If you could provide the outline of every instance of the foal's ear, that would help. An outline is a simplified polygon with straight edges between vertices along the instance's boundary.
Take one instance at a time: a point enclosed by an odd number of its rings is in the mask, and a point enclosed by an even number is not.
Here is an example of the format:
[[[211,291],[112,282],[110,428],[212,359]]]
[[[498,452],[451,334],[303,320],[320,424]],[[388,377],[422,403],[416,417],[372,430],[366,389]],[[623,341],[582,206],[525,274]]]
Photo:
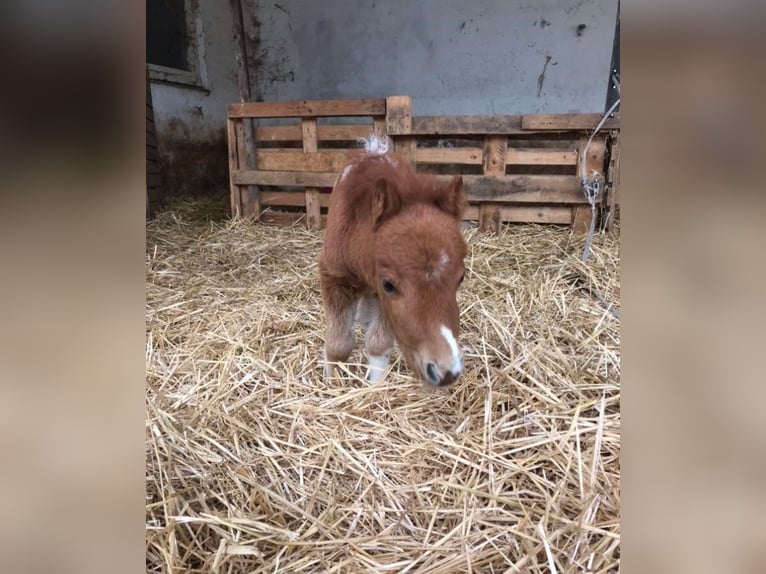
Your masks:
[[[462,216],[464,205],[464,199],[463,178],[459,175],[455,175],[452,179],[445,187],[440,198],[436,203],[441,210],[453,216],[459,220]]]
[[[382,178],[376,181],[373,187],[372,194],[372,209],[373,225],[376,228],[386,220],[397,213],[398,213],[401,207],[401,198],[397,189],[389,182]]]

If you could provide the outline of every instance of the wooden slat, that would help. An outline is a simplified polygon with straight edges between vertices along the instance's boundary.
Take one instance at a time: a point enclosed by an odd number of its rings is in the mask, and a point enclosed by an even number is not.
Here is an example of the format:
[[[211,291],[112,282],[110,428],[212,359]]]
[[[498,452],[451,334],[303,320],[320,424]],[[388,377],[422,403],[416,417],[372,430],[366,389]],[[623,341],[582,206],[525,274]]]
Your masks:
[[[534,149],[512,149],[508,148],[506,156],[506,165],[575,165],[577,162],[578,152],[574,150]]]
[[[306,222],[309,229],[321,230],[321,213],[319,199],[319,189],[315,187],[305,187],[305,205],[307,218]],[[309,159],[316,154],[318,145],[317,140],[317,118],[302,118],[303,150]]]
[[[464,175],[463,178],[467,201],[523,202],[528,203],[581,203],[585,200],[580,192],[580,180],[575,176],[518,175],[497,177],[493,176]],[[446,182],[451,176],[443,176]]]
[[[256,165],[259,170],[272,171],[341,172],[349,160],[349,151],[321,151],[310,153],[294,150],[268,150],[260,149],[255,153]]]
[[[484,144],[482,157],[483,173],[487,176],[505,176],[507,144],[507,136],[486,136]],[[501,216],[500,211],[501,205],[498,203],[487,202],[480,205],[479,210],[479,227],[481,231],[487,232],[491,231],[500,232]]]
[[[357,125],[335,125],[321,124],[317,126],[317,136],[320,141],[355,141],[364,138],[368,138],[372,132],[374,128],[372,124]],[[301,141],[302,137],[302,128],[298,125],[292,126],[267,126],[257,127],[255,131],[255,138],[259,141]]]
[[[580,180],[575,176],[519,175],[506,176],[463,175],[467,201],[521,202],[526,203],[583,203],[583,198],[580,189]],[[236,170],[232,174],[233,183],[239,185],[262,185],[304,187],[333,187],[338,173],[279,171]],[[445,182],[451,180],[452,176],[438,176]]]
[[[236,118],[245,117],[262,118],[295,117],[338,116],[378,116],[386,113],[386,101],[382,99],[358,99],[354,100],[311,100],[276,102],[258,102],[236,103],[228,105],[228,116]]]
[[[268,206],[291,207],[302,207],[306,205],[305,193],[301,191],[261,191],[261,200],[264,207]],[[329,207],[330,194],[323,193],[319,193],[318,198],[319,206],[325,208]]]
[[[236,217],[241,216],[241,194],[240,187],[234,181],[234,174],[239,168],[237,144],[235,125],[235,121],[229,118],[227,122],[228,155],[230,188],[230,198],[231,216]]]
[[[572,113],[570,114],[546,114],[526,115],[522,117],[521,123],[521,127],[526,130],[557,130],[561,131],[572,130],[591,130],[595,129],[602,118],[604,114],[596,113]],[[613,118],[607,119],[601,129],[618,129],[620,122],[619,113],[616,113]]]
[[[415,138],[409,135],[412,130],[412,98],[409,96],[391,96],[386,99],[386,129],[387,135],[393,139],[394,147],[394,153],[416,166],[417,160],[416,156],[417,144]]]
[[[501,135],[521,132],[521,116],[421,116],[412,118],[412,127],[411,134],[416,135]]]
[[[523,223],[572,224],[573,208],[568,206],[550,206],[546,205],[526,206],[502,206],[499,211],[500,222]],[[468,221],[477,221],[479,218],[479,205],[470,205],[465,208],[463,216],[463,220]]]
[[[409,135],[412,131],[412,98],[409,96],[389,96],[386,100],[386,128],[389,136],[402,135]]]
[[[442,164],[459,164],[480,165],[482,162],[482,148],[417,148],[415,154],[417,163]]]
[[[337,179],[338,173],[312,172],[278,171],[237,170],[232,173],[232,178],[235,183],[239,185],[262,185],[283,186],[306,187],[332,187]]]
[[[257,219],[261,210],[259,194],[259,190],[255,187],[249,186],[240,190],[240,195],[241,215],[244,217],[252,217]],[[248,143],[245,126],[244,123],[251,120],[241,119],[235,123],[235,127],[237,142],[238,164],[242,167],[249,167],[251,164],[252,153],[248,154],[248,148],[253,149],[252,142]]]
[[[266,211],[261,214],[261,219],[262,223],[284,226],[292,225],[301,222],[305,221],[306,216],[304,213],[294,212],[270,211]],[[323,229],[326,225],[327,215],[322,215],[320,219],[321,226]]]
[[[604,137],[599,137],[592,140],[588,149],[588,156],[585,161],[586,175],[590,175],[594,170],[603,175],[605,170],[605,152],[606,146]],[[579,153],[584,152],[587,144],[587,138],[584,138],[579,141],[578,148]],[[578,156],[578,175],[583,176],[580,172],[579,165],[581,160]]]

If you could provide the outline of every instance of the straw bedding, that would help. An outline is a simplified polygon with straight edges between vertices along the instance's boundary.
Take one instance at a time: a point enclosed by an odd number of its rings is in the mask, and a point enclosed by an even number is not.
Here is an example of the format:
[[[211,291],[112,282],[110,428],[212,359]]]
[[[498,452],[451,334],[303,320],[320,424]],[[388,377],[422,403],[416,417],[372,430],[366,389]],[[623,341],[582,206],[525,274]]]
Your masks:
[[[425,388],[397,358],[389,375],[375,387],[365,382],[361,345],[340,377],[326,382],[322,376],[323,319],[316,266],[322,234],[299,227],[279,228],[225,219],[220,206],[207,200],[186,200],[171,206],[147,224],[147,287],[146,559],[149,572],[616,572],[620,562],[620,393],[619,316],[619,236],[597,234],[587,266],[578,261],[585,240],[571,237],[568,227],[513,225],[497,236],[466,230],[469,251],[465,281],[459,295],[466,372],[458,383],[447,389]],[[613,307],[607,310],[591,291],[595,287]]]

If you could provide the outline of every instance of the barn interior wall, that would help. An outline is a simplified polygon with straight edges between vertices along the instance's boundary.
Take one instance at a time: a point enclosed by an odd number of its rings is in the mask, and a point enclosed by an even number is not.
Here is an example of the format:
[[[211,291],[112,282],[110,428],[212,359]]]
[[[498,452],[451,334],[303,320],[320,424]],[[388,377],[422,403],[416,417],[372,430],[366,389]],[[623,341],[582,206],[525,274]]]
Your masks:
[[[319,2],[242,0],[248,65],[253,100],[271,100],[378,97],[396,94],[412,95],[415,115],[593,112],[603,110],[618,8],[618,0],[580,0],[564,3],[553,0],[478,0],[472,3],[453,0],[323,0]],[[202,33],[200,57],[205,74],[204,88],[152,81],[151,88],[164,185],[170,193],[226,192],[228,185],[225,121],[227,104],[239,101],[230,4],[224,0],[197,0]]]
[[[202,25],[200,56],[205,86],[201,87],[152,81],[151,87],[159,149],[165,186],[169,194],[219,193],[228,191],[228,170],[225,128],[227,104],[239,101],[237,82],[237,66],[233,56],[232,23],[229,3],[224,0],[198,0],[199,15]]]
[[[556,0],[479,0],[472,2],[453,0],[324,0],[320,2],[244,0],[252,94],[259,100],[274,100],[379,97],[397,94],[412,95],[414,115],[603,112],[618,8],[618,0],[581,0],[563,3]]]

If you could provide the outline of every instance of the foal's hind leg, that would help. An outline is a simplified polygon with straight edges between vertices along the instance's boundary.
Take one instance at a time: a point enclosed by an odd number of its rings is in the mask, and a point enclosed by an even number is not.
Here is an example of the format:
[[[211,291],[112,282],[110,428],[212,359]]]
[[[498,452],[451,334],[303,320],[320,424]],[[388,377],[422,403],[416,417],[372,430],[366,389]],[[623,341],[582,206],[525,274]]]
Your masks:
[[[379,302],[376,297],[369,296],[362,299],[362,313],[366,322],[365,343],[365,348],[369,363],[368,377],[373,384],[382,377],[389,365],[391,350],[394,344],[394,339],[381,315]]]
[[[353,328],[355,311],[359,295],[344,282],[322,275],[320,275],[320,283],[326,317],[325,354],[325,362],[324,371],[325,377],[331,377],[337,362],[346,361],[352,352],[354,344]]]

